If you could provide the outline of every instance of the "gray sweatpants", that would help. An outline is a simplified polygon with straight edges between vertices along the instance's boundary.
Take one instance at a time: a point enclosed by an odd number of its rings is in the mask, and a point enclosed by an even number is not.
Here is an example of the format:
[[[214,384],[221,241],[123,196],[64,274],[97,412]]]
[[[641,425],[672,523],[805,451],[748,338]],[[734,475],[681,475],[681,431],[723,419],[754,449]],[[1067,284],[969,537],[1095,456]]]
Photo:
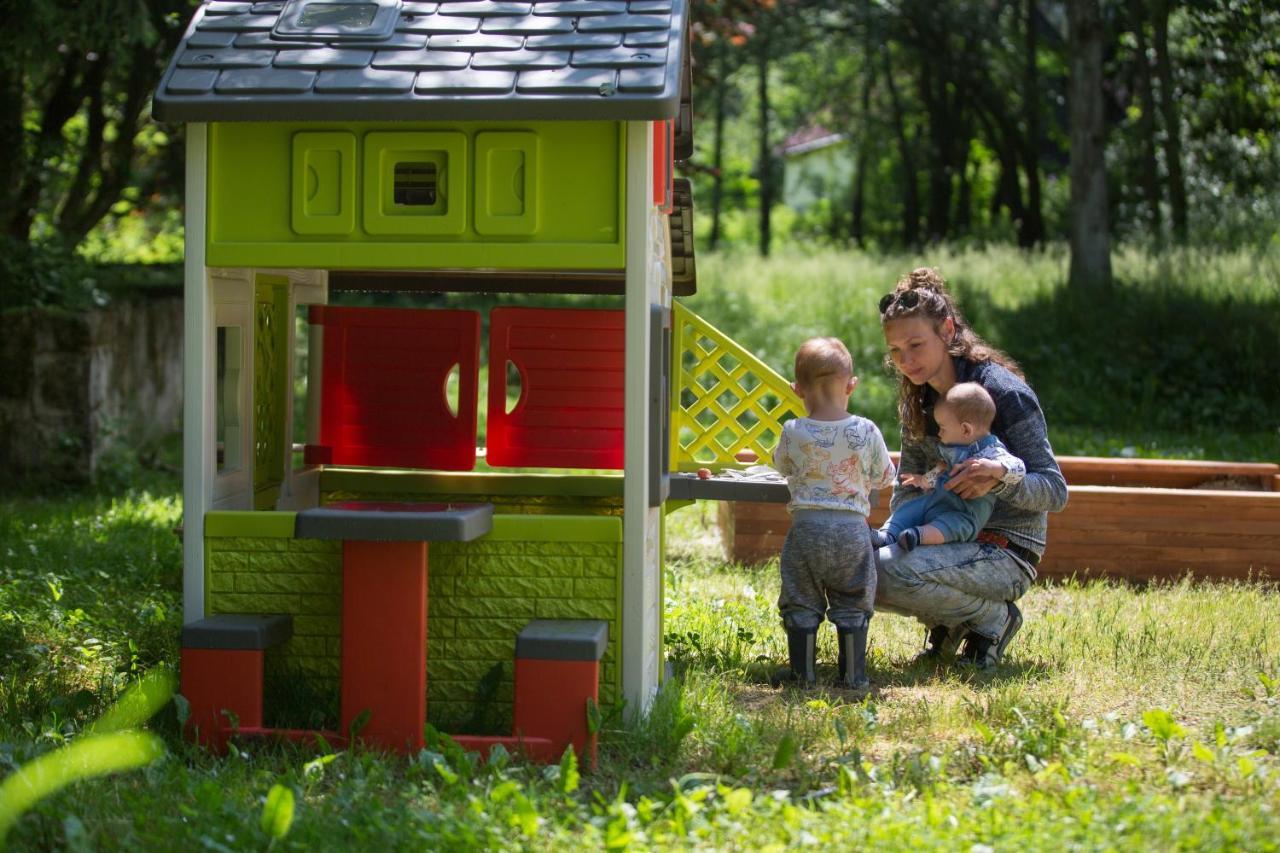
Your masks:
[[[876,604],[881,610],[915,617],[928,627],[944,625],[949,628],[960,626],[994,640],[1001,635],[1008,617],[1006,602],[1019,599],[1030,586],[1031,576],[1020,560],[1010,552],[991,543],[966,542],[918,547],[908,553],[893,545],[880,549]]]
[[[799,509],[795,511],[781,554],[781,589],[778,605],[784,625],[789,629],[812,629],[818,627],[825,617],[840,629],[851,629],[866,625],[873,611],[876,594],[876,574],[872,547],[866,517],[852,511]]]

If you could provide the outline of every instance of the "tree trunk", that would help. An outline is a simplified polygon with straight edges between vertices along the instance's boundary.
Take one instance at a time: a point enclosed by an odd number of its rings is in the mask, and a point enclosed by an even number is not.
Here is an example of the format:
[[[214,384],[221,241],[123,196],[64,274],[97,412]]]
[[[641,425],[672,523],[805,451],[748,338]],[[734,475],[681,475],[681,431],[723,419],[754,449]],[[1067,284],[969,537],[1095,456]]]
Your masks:
[[[1070,150],[1070,286],[1079,289],[1107,289],[1111,283],[1110,238],[1108,222],[1107,181],[1104,156],[1105,138],[1102,85],[1103,27],[1098,0],[1067,0],[1069,71],[1068,93]]]
[[[42,164],[60,159],[67,144],[63,131],[66,125],[79,109],[86,95],[80,78],[82,69],[79,57],[68,52],[40,112],[40,125],[34,136],[33,142],[25,142],[8,155],[12,157],[22,157],[19,152],[30,151],[18,171],[22,179],[14,193],[12,206],[6,224],[7,232],[17,240],[27,243],[48,173]]]
[[[871,93],[875,79],[874,45],[871,21],[870,0],[863,1],[864,30],[863,61],[863,83],[861,95],[861,106],[860,125],[854,130],[858,135],[857,155],[852,193],[852,203],[850,235],[854,243],[860,248],[865,248],[865,196],[866,174],[871,138],[870,128],[871,106]]]
[[[928,172],[929,200],[926,215],[926,239],[932,243],[946,238],[949,228],[949,214],[951,202],[951,182],[950,153],[951,137],[955,130],[947,101],[946,80],[936,79],[934,64],[929,57],[922,56],[918,68],[920,95],[926,110],[928,125]]]
[[[712,223],[708,247],[713,251],[717,249],[721,238],[721,218],[723,198],[723,165],[724,131],[727,110],[728,76],[728,65],[727,52],[722,40],[717,46],[717,77],[714,112],[712,214]]]
[[[905,118],[893,74],[891,51],[888,45],[884,44],[881,49],[884,65],[886,87],[890,96],[896,140],[898,146],[903,178],[903,241],[906,246],[917,247],[920,243],[919,234],[920,206],[912,144],[907,136]]]
[[[758,167],[760,216],[759,225],[759,253],[767,258],[771,249],[771,211],[774,195],[772,157],[769,138],[769,95],[768,82],[769,60],[769,36],[767,24],[761,28],[757,49],[759,116],[759,144]]]
[[[23,180],[24,160],[20,155],[25,146],[23,131],[24,108],[23,101],[23,71],[12,60],[0,57],[0,151],[6,152],[6,156],[0,158],[0,233],[16,236],[13,232],[20,186]],[[24,230],[19,239],[26,240],[26,234]]]
[[[970,232],[972,223],[972,189],[971,172],[976,175],[978,163],[974,160],[965,162],[958,171],[958,186],[956,207],[953,216],[954,227],[956,236],[965,236]]]
[[[1042,99],[1039,88],[1037,62],[1037,45],[1035,22],[1037,17],[1036,0],[1027,0],[1025,22],[1023,101],[1026,129],[1022,147],[1022,158],[1027,184],[1027,198],[1018,235],[1019,245],[1028,248],[1043,243],[1045,236],[1039,175],[1039,147],[1041,143],[1040,112]]]
[[[1138,91],[1141,112],[1137,127],[1140,138],[1140,164],[1139,171],[1143,194],[1147,209],[1147,223],[1153,237],[1159,241],[1161,235],[1162,217],[1157,158],[1156,123],[1156,111],[1147,42],[1147,18],[1144,0],[1130,0],[1129,7],[1132,25],[1136,40],[1135,61],[1135,84]]]
[[[1160,109],[1165,131],[1164,144],[1172,224],[1174,239],[1179,243],[1185,243],[1187,238],[1187,209],[1185,181],[1181,161],[1180,115],[1175,97],[1173,77],[1168,45],[1169,0],[1154,0],[1153,9],[1156,68],[1160,83]]]

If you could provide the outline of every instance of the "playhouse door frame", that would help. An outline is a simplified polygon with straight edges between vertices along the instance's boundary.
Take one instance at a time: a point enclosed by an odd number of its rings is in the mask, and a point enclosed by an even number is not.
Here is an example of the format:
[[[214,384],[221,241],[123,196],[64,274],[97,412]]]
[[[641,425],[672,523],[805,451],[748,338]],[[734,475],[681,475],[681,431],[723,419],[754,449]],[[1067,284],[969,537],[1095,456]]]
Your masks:
[[[661,670],[662,508],[650,500],[650,467],[660,461],[652,457],[655,445],[651,440],[653,399],[651,348],[662,344],[652,339],[652,307],[671,310],[670,252],[666,219],[653,203],[653,122],[626,123],[626,210],[625,375],[623,582],[621,630],[622,691],[628,707],[634,714],[647,710],[658,688]]]

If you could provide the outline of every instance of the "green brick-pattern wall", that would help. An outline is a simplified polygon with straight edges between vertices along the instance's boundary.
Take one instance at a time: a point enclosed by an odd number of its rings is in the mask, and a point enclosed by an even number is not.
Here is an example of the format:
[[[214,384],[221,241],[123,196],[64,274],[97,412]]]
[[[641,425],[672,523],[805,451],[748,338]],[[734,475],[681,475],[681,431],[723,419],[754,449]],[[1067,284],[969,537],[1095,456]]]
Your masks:
[[[616,703],[620,688],[619,651],[622,565],[621,520],[615,517],[498,515],[491,535],[468,543],[434,543],[429,546],[428,715],[433,724],[447,731],[508,732],[511,722],[515,636],[531,619],[601,619],[609,622],[609,642],[601,665],[600,703],[607,707]]]
[[[342,563],[341,542],[293,539],[294,513],[211,513],[206,520],[206,612],[211,613],[285,613],[293,616],[293,637],[281,647],[266,652],[267,698],[288,697],[293,705],[319,704],[335,726],[339,692]],[[267,721],[278,720],[282,710],[288,725],[297,726],[312,724],[296,708],[267,708]],[[302,680],[302,684],[281,683],[285,680]]]
[[[471,542],[428,544],[428,720],[443,731],[501,734],[510,732],[516,634],[532,619],[601,619],[609,621],[609,641],[601,668],[600,705],[611,707],[620,696],[621,576],[622,569],[621,518],[609,515],[545,515],[536,513],[495,515],[492,533]],[[308,683],[288,689],[268,685],[267,696],[295,696],[336,709],[340,658],[341,596],[341,542],[292,539],[293,513],[211,513],[206,523],[207,612],[214,613],[288,613],[294,616],[294,636],[284,647],[269,654],[269,678],[302,678]],[[290,725],[308,724],[291,718]]]

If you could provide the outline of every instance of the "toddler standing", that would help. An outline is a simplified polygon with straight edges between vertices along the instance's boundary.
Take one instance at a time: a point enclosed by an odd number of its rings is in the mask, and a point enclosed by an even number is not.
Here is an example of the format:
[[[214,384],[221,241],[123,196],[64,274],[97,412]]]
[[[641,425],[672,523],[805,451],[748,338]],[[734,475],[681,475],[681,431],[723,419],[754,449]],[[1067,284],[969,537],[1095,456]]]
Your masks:
[[[871,492],[892,485],[895,474],[883,437],[873,422],[847,412],[849,398],[857,384],[849,351],[840,340],[828,336],[805,341],[795,355],[795,380],[791,386],[802,399],[807,415],[786,422],[774,454],[774,467],[787,478],[791,499],[787,506],[793,520],[782,550],[779,609],[787,636],[791,679],[811,686],[815,681],[816,634],[825,616],[837,627],[840,677],[843,685],[860,690],[870,685],[865,673],[866,638],[875,596],[876,578],[871,532],[867,522]]]

